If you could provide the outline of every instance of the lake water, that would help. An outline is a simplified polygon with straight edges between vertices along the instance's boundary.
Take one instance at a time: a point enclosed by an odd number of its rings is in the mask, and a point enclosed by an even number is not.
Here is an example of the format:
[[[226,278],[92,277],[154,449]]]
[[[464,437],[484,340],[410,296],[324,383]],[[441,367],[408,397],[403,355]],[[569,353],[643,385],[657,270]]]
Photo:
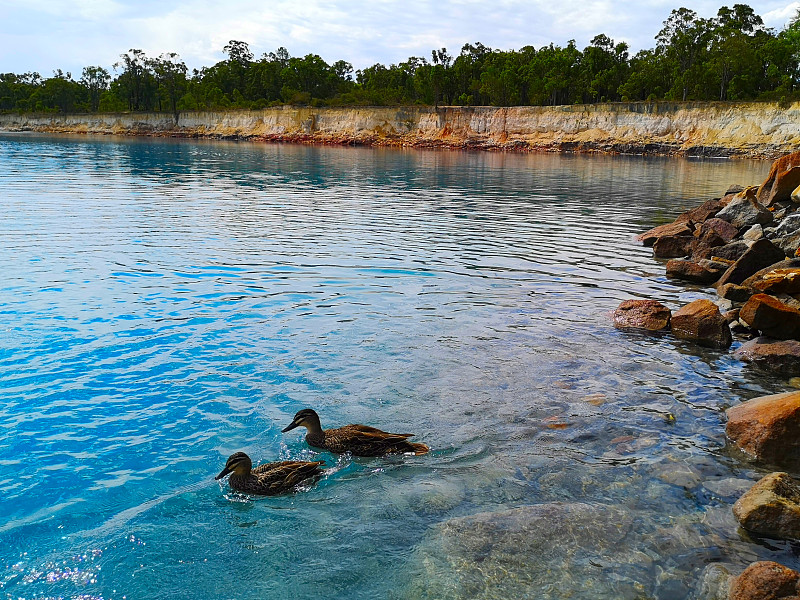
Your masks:
[[[738,533],[729,507],[762,472],[725,447],[724,409],[747,398],[787,390],[787,382],[750,372],[727,352],[705,350],[671,338],[617,332],[608,315],[624,298],[657,298],[672,308],[710,293],[665,279],[664,267],[632,237],[736,183],[758,184],[769,170],[768,162],[451,152],[3,134],[0,148],[0,597],[105,599],[452,598],[686,598],[711,563],[736,571],[760,557],[799,567],[794,547],[749,539]],[[359,459],[322,454],[330,468],[319,484],[294,495],[262,499],[237,495],[213,478],[233,451],[246,450],[256,462],[313,456],[299,430],[281,434],[297,409],[315,407],[326,427],[361,422],[393,431],[410,431],[434,449],[427,456]],[[494,515],[518,515],[532,505],[552,512],[556,532],[519,531]],[[628,518],[624,535],[614,540],[604,528]],[[534,539],[553,551],[526,547]]]

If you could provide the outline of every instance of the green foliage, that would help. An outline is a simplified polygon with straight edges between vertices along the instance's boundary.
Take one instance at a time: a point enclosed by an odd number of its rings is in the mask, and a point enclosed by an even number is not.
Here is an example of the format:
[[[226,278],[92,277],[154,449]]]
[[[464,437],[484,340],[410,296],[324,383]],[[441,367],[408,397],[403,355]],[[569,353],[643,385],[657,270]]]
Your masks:
[[[285,103],[304,106],[379,105],[564,105],[615,101],[768,100],[788,103],[800,97],[800,14],[782,31],[769,30],[750,6],[743,4],[721,7],[714,18],[700,18],[693,10],[683,7],[671,11],[656,37],[654,47],[629,56],[627,45],[600,33],[581,51],[572,40],[563,47],[553,44],[537,48],[528,45],[518,50],[496,50],[477,42],[465,44],[456,57],[443,48],[432,50],[429,60],[416,56],[395,65],[378,64],[356,71],[343,59],[330,64],[317,54],[293,58],[283,46],[256,59],[245,41],[232,40],[222,48],[227,59],[190,73],[178,55],[171,52],[152,59],[136,48],[121,55],[112,75],[100,66],[86,66],[78,82],[59,70],[47,79],[36,73],[0,74],[0,111],[168,111],[177,116],[180,110],[260,109]]]

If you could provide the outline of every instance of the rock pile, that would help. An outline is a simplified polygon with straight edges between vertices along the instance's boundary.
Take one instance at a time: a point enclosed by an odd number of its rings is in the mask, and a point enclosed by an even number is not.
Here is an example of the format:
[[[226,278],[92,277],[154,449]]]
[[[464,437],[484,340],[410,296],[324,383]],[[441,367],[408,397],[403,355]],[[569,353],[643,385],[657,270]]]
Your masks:
[[[800,376],[800,151],[776,160],[766,180],[758,187],[731,187],[726,193],[680,215],[673,223],[662,225],[639,235],[637,239],[653,249],[654,257],[666,259],[666,276],[714,287],[720,300],[696,300],[672,313],[656,300],[630,300],[623,302],[614,314],[615,327],[670,331],[677,338],[720,349],[731,347],[734,336],[746,339],[733,356],[760,369],[783,376]],[[763,463],[793,467],[800,465],[800,391],[755,398],[728,409],[726,435],[742,451]],[[738,500],[732,510],[744,530],[755,536],[800,540],[800,486],[785,472],[775,472],[764,477]],[[773,562],[757,562],[730,581],[728,600],[800,598],[800,573]]]
[[[640,319],[641,325],[623,316],[631,311],[630,301],[623,302],[615,314],[615,326],[622,328],[634,327],[653,330],[658,323],[663,330],[669,327],[676,337],[710,347],[728,348],[734,339],[731,333],[747,338],[755,338],[736,351],[736,357],[757,367],[788,376],[800,375],[800,224],[800,151],[775,161],[766,181],[757,187],[733,186],[724,194],[682,214],[672,223],[656,227],[638,236],[638,241],[653,248],[654,257],[667,259],[666,272],[669,277],[715,287],[720,300],[716,304],[708,300],[698,300],[666,316],[661,306],[658,319]]]

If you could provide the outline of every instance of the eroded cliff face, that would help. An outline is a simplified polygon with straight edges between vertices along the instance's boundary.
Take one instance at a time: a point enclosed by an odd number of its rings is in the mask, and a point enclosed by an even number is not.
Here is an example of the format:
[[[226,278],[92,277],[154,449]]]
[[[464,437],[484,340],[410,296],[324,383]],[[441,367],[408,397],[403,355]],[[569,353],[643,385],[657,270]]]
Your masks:
[[[66,115],[0,115],[0,130],[138,135],[182,136],[293,142],[519,150],[594,151],[663,154],[771,157],[800,149],[800,103],[784,107],[770,103],[710,104],[644,103],[551,107],[377,107],[313,108],[279,107],[253,111],[183,112],[176,117],[163,113],[72,114]]]

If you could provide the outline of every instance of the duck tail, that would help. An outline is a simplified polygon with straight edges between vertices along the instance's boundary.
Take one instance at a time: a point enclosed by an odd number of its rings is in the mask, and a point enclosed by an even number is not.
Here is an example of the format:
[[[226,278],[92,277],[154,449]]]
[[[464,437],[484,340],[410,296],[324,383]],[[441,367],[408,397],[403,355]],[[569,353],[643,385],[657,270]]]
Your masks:
[[[429,452],[430,448],[426,444],[420,443],[409,442],[408,444],[410,448],[410,452],[412,452],[416,455],[423,455]]]

